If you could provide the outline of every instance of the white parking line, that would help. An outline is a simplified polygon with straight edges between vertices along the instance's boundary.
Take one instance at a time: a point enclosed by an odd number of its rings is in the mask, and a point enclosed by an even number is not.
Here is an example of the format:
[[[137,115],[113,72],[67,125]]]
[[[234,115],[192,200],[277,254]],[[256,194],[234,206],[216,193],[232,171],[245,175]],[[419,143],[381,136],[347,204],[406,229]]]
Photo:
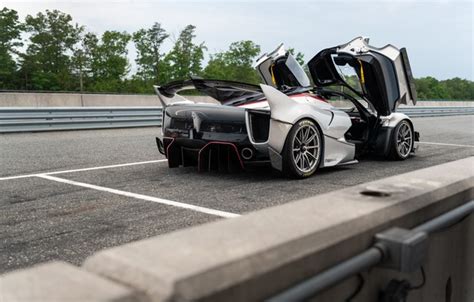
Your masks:
[[[173,201],[154,197],[110,188],[70,180],[44,174],[38,174],[34,176],[41,178],[63,183],[87,188],[110,193],[142,200],[144,200],[158,203],[171,206],[187,209],[203,213],[209,214],[226,218],[231,218],[241,216],[238,214],[236,214],[212,209]]]
[[[166,159],[163,159],[159,160],[154,160],[148,161],[136,162],[121,164],[102,166],[93,167],[68,170],[56,171],[41,173],[29,174],[14,176],[4,177],[0,177],[0,181],[3,180],[21,179],[22,178],[35,177],[39,175],[52,175],[66,173],[97,170],[104,169],[122,167],[138,165],[153,163],[165,162],[168,160]]]
[[[474,148],[474,146],[472,145],[455,144],[445,143],[429,142],[417,142],[420,144],[434,145],[447,146],[461,147]]]

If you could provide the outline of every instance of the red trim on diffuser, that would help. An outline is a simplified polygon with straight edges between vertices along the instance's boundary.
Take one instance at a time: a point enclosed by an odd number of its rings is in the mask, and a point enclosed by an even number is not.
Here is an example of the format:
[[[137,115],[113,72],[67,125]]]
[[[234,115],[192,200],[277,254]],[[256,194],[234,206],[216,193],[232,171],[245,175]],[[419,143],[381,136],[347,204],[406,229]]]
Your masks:
[[[170,159],[169,158],[169,149],[174,142],[175,142],[175,138],[165,137],[164,136],[163,140],[166,139],[172,140],[171,141],[168,145],[166,149],[166,158]]]
[[[201,152],[205,150],[208,146],[215,144],[220,145],[225,145],[233,147],[239,161],[241,168],[244,169],[244,165],[242,160],[238,151],[238,149],[235,145],[235,144],[228,142],[213,141],[209,142],[199,150],[198,155],[198,171],[200,171],[201,165]]]

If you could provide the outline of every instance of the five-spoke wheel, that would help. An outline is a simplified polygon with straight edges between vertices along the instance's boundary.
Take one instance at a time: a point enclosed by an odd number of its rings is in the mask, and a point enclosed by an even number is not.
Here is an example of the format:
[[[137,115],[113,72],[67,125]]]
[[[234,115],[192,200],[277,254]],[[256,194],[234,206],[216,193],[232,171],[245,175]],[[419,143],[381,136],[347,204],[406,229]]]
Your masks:
[[[287,138],[283,152],[283,164],[284,172],[292,176],[299,178],[307,177],[313,174],[318,168],[322,152],[322,140],[320,131],[314,122],[310,120],[304,119],[294,125],[290,131]]]

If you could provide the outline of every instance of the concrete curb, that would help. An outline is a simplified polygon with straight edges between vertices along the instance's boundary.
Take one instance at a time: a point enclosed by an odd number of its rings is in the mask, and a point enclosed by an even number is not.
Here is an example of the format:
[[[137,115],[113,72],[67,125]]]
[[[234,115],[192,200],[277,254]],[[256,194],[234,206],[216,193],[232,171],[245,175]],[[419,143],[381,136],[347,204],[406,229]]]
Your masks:
[[[39,265],[30,268],[16,271],[4,275],[0,277],[0,301],[11,302],[42,301],[60,301],[119,302],[146,301],[145,297],[134,290],[110,281],[69,264],[57,261]]]

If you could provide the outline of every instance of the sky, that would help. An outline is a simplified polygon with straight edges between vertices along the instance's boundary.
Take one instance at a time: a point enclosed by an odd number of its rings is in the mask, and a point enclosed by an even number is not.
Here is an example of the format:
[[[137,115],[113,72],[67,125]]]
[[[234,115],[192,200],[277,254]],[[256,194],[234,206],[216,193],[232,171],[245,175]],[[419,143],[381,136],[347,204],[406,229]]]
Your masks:
[[[413,0],[383,1],[352,0],[320,1],[299,0],[273,1],[269,0],[253,1],[244,0],[146,1],[142,0],[90,1],[56,1],[38,0],[34,1],[0,0],[0,7],[4,6],[18,11],[21,19],[47,9],[57,9],[71,15],[74,21],[85,26],[87,30],[99,34],[106,30],[115,30],[132,32],[142,28],[148,28],[155,22],[159,22],[175,38],[188,23],[196,26],[196,42],[205,42],[209,53],[225,51],[232,42],[242,40],[251,40],[260,45],[263,52],[269,52],[281,43],[304,53],[306,62],[321,49],[345,43],[358,36],[370,37],[371,45],[380,47],[389,44],[407,48],[412,70],[415,77],[433,76],[441,80],[456,77],[474,80],[474,18],[473,14],[474,0],[459,0],[417,1]],[[135,50],[131,44],[129,51],[130,60],[134,69]],[[164,52],[173,46],[170,39],[164,46]]]

